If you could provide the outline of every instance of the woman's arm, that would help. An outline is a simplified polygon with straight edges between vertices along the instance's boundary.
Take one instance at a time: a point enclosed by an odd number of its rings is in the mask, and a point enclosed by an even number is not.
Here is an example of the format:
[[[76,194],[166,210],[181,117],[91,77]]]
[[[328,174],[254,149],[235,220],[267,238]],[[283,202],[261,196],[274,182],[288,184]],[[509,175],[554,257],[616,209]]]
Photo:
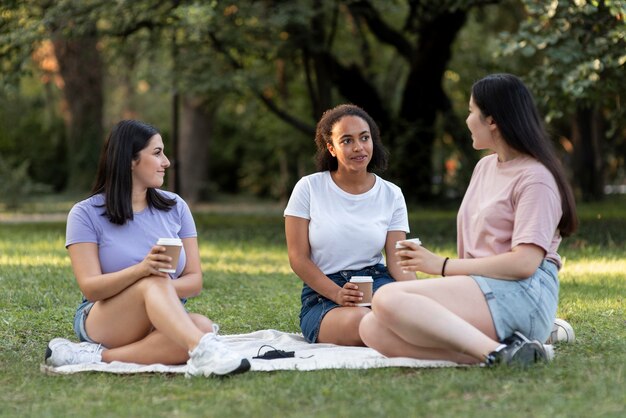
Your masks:
[[[509,252],[488,257],[468,259],[449,259],[446,264],[444,274],[448,276],[457,275],[477,275],[512,280],[518,280],[530,277],[538,268],[545,255],[545,250],[533,244],[520,244]],[[425,248],[410,242],[404,244],[412,249],[398,251],[396,255],[412,257],[408,260],[399,262],[402,269],[410,271],[420,271],[428,274],[441,275],[445,258],[429,251]]]
[[[397,281],[409,280],[416,279],[415,273],[405,271],[397,264],[400,259],[396,252],[395,246],[397,241],[402,241],[406,239],[406,233],[403,231],[388,231],[385,246],[385,254],[388,271],[393,278]]]
[[[67,247],[75,277],[82,292],[88,300],[93,301],[106,299],[119,293],[140,279],[151,275],[167,278],[169,274],[158,271],[159,268],[167,268],[169,264],[169,258],[163,254],[164,247],[154,246],[142,262],[114,273],[102,274],[98,253],[97,243],[76,243]]]
[[[310,247],[308,233],[309,220],[293,216],[285,216],[285,229],[289,260],[292,270],[309,286],[318,293],[342,306],[353,306],[360,301],[360,292],[352,289],[358,289],[357,285],[347,282],[346,287],[342,288],[337,285],[328,278],[310,259]]]
[[[195,296],[201,292],[203,284],[201,265],[197,238],[193,237],[182,239],[182,241],[186,256],[186,263],[183,271],[177,279],[172,281],[179,297],[179,298],[183,298]]]

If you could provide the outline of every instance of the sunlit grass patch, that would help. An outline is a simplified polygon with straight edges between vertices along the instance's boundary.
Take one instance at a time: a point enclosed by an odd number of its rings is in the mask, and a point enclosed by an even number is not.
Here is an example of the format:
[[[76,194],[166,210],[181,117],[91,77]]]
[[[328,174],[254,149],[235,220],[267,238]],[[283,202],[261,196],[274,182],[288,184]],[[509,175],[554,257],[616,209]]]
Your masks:
[[[626,315],[623,308],[626,291],[626,206],[606,202],[581,211],[581,231],[563,242],[560,252],[566,262],[560,274],[560,297],[558,315],[574,325],[577,343],[557,345],[554,363],[525,370],[467,368],[457,369],[417,369],[331,370],[312,372],[250,373],[230,379],[185,379],[181,376],[149,375],[118,376],[94,373],[60,377],[43,376],[39,369],[47,342],[53,337],[75,338],[71,325],[75,309],[81,298],[64,245],[65,224],[59,223],[0,224],[0,416],[298,416],[381,416],[556,417],[625,416],[624,392],[626,371]],[[287,256],[282,215],[274,213],[236,214],[218,211],[196,215],[204,283],[203,293],[187,302],[187,309],[207,315],[220,325],[222,334],[244,333],[269,328],[298,333],[302,281],[291,271]],[[434,250],[454,257],[455,212],[422,208],[410,214],[412,236],[418,236]]]

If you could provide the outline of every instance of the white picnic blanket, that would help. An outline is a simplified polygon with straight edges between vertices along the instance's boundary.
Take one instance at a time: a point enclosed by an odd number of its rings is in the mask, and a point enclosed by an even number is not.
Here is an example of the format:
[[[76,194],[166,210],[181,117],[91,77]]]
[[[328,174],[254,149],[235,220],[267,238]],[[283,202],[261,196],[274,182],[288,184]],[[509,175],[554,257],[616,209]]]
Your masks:
[[[246,334],[222,335],[222,340],[229,348],[238,352],[249,359],[251,363],[251,371],[261,371],[290,370],[307,371],[325,369],[358,369],[394,367],[429,368],[444,367],[458,367],[457,363],[446,361],[413,359],[400,357],[396,358],[387,358],[373,349],[365,347],[349,347],[330,344],[311,344],[306,341],[301,334],[287,333],[271,329],[267,329]],[[70,374],[82,372],[101,372],[121,374],[146,373],[185,373],[187,365],[170,366],[161,364],[144,365],[132,363],[116,362],[106,363],[83,364],[54,367],[41,364],[41,370],[46,373],[53,374]],[[294,357],[273,359],[269,360],[252,358],[274,349],[295,352]]]

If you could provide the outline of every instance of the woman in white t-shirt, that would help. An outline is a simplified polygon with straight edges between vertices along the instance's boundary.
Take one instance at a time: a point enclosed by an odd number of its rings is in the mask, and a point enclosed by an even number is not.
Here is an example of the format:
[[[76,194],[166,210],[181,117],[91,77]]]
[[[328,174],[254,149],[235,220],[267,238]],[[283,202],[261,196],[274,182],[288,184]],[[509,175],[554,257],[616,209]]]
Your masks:
[[[344,104],[326,111],[317,124],[315,141],[318,149],[316,159],[319,172],[304,177],[296,184],[284,213],[289,261],[294,272],[303,280],[302,303],[300,322],[303,334],[309,342],[320,342],[344,345],[363,345],[358,330],[360,321],[371,309],[356,305],[364,299],[356,284],[348,282],[352,276],[372,276],[374,293],[383,285],[399,280],[415,279],[414,273],[405,272],[396,264],[395,243],[405,239],[409,229],[406,205],[401,190],[393,184],[375,175],[372,171],[383,171],[387,165],[387,154],[381,142],[378,126],[365,111],[357,106]],[[383,263],[382,249],[386,254],[389,270]]]
[[[528,365],[551,357],[542,343],[549,335],[556,313],[558,301],[558,273],[561,263],[557,250],[562,237],[570,235],[578,228],[574,198],[539,115],[531,93],[519,78],[509,74],[494,74],[479,80],[472,88],[467,121],[475,149],[494,151],[477,163],[458,215],[458,260],[433,254],[424,247],[406,243],[410,250],[398,251],[398,256],[409,256],[410,260],[398,262],[402,269],[440,275],[446,277],[390,285],[377,294],[373,301],[373,311],[361,321],[360,334],[364,342],[387,356],[401,356],[425,359],[445,359],[463,363],[508,364]]]

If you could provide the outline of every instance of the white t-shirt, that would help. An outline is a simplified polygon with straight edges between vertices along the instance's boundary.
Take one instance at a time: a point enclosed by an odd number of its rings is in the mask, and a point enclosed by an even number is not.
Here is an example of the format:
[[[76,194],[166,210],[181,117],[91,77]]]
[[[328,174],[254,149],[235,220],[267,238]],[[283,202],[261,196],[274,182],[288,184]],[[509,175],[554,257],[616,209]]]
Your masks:
[[[309,220],[309,242],[311,250],[311,260],[325,274],[335,273],[342,270],[355,270],[381,263],[382,255],[388,231],[402,231],[409,232],[408,215],[404,197],[399,187],[377,176],[373,188],[364,193],[356,195],[345,192],[334,183],[328,170],[303,177],[295,186],[284,213],[285,216],[293,216]]]

